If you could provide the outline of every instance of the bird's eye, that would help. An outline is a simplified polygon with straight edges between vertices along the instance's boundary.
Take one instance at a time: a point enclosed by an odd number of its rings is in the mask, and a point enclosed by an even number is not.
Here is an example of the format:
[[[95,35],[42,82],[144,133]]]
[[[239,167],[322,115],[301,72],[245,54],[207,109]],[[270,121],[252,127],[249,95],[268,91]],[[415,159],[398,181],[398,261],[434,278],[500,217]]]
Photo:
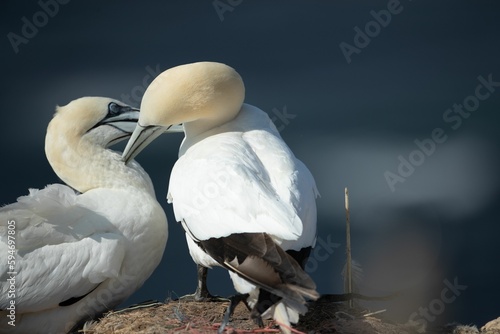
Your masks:
[[[113,102],[110,102],[108,106],[108,114],[111,115],[117,115],[119,114],[121,110],[121,106]]]

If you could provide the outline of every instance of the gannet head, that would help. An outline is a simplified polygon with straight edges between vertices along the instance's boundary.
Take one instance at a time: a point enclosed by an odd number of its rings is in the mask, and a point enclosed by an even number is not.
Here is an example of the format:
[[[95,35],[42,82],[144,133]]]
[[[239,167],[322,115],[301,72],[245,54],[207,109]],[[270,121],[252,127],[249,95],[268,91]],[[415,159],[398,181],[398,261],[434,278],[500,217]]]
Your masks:
[[[141,113],[137,126],[122,155],[122,159],[127,162],[133,158],[152,141],[172,126],[183,123],[186,129],[190,126],[195,129],[194,134],[198,134],[211,128],[221,125],[234,118],[240,110],[245,96],[245,90],[243,82],[239,74],[232,68],[222,63],[210,62],[200,62],[178,66],[167,70],[154,79],[144,94],[141,104]]]
[[[95,182],[88,179],[97,175],[89,174],[82,173],[82,167],[89,165],[89,159],[96,161],[100,159],[95,155],[99,152],[104,152],[106,147],[129,137],[132,132],[139,117],[139,113],[137,109],[132,108],[121,102],[113,99],[101,97],[84,97],[73,101],[65,106],[57,107],[54,116],[48,126],[45,141],[45,150],[48,161],[57,175],[64,181],[76,189],[82,192],[87,190],[93,186]]]
[[[109,146],[129,137],[135,128],[135,125],[139,117],[139,110],[114,99],[102,97],[82,97],[71,102],[65,106],[56,108],[56,112],[53,119],[49,124],[47,132],[56,132],[60,134],[70,134],[74,137],[87,140],[103,147]]]

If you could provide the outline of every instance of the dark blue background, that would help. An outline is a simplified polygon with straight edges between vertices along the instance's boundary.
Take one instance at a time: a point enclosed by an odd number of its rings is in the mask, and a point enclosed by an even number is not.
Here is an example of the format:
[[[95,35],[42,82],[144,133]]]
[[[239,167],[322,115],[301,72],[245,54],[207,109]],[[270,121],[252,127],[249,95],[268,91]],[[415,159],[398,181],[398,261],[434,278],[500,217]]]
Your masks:
[[[344,187],[350,187],[353,255],[365,271],[360,291],[374,295],[402,289],[406,294],[392,303],[363,304],[374,310],[388,308],[387,313],[404,322],[420,308],[431,308],[436,315],[433,324],[454,320],[481,324],[500,315],[498,304],[499,250],[497,240],[500,232],[498,159],[500,86],[455,130],[442,119],[447,109],[474,94],[480,76],[500,81],[500,13],[496,1],[402,1],[387,25],[372,33],[369,43],[347,61],[339,45],[343,42],[354,45],[355,27],[377,29],[370,11],[386,10],[388,1],[232,1],[231,9],[219,15],[212,1],[71,1],[64,5],[16,52],[7,36],[11,32],[21,36],[24,16],[30,23],[42,8],[37,1],[4,1],[0,15],[2,63],[0,84],[2,125],[1,204],[9,204],[32,187],[40,188],[59,181],[44,157],[44,132],[56,105],[63,105],[76,98],[90,94],[127,100],[137,107],[152,73],[180,64],[203,60],[225,62],[238,70],[246,84],[246,102],[258,106],[274,118],[289,146],[314,174],[322,197],[318,201],[320,245],[308,267],[321,293],[342,293],[341,271],[344,264],[345,230]],[[192,292],[195,287],[195,267],[188,254],[182,230],[173,219],[172,209],[165,199],[169,176],[182,135],[161,136],[137,158],[149,173],[169,219],[169,239],[163,261],[151,278],[125,305],[148,299],[160,299]],[[406,178],[391,191],[384,176],[385,171],[397,172],[399,156],[419,158],[415,141],[429,139],[434,128],[442,128],[447,138]],[[234,290],[223,269],[211,270],[208,283],[215,294],[230,295]],[[453,280],[468,287],[450,303],[440,303],[442,290]],[[285,110],[295,118],[281,119],[277,115]]]

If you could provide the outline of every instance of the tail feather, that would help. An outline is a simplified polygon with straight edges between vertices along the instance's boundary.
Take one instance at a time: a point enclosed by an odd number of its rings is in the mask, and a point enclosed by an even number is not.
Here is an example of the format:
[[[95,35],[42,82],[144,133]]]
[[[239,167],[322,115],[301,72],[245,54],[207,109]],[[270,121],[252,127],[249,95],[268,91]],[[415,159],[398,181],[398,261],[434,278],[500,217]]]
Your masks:
[[[316,290],[316,285],[312,279],[291,256],[275,243],[271,237],[265,233],[240,233],[221,238],[215,238],[199,241],[200,247],[224,267],[255,285],[281,298],[286,305],[303,314],[307,311],[306,298],[315,300],[320,297]],[[274,302],[269,307],[281,300],[279,298]]]
[[[313,289],[309,289],[301,287],[296,285],[292,285],[288,284],[287,287],[288,289],[292,290],[305,297],[312,300],[316,300],[320,297],[319,293],[315,290]]]

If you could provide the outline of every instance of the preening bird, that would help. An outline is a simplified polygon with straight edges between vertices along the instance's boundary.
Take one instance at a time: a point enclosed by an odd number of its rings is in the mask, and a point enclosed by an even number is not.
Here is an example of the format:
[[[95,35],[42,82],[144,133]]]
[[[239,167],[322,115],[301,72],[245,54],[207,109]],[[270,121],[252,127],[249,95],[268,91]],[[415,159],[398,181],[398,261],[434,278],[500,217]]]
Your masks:
[[[123,153],[123,160],[129,162],[149,143],[174,124],[184,124],[185,137],[180,147],[179,158],[172,169],[167,199],[172,203],[176,219],[184,228],[190,253],[193,259],[199,266],[199,281],[196,298],[210,297],[206,285],[206,268],[219,265],[229,270],[235,287],[252,307],[252,316],[258,320],[262,314],[268,314],[286,325],[298,322],[298,313],[306,313],[305,298],[318,299],[315,283],[303,270],[303,265],[316,241],[316,207],[315,200],[318,195],[314,179],[304,164],[296,158],[285,143],[268,115],[256,107],[244,103],[245,89],[240,75],[232,68],[221,63],[201,62],[174,67],[160,74],[147,89],[141,103],[141,114],[136,128]]]
[[[143,284],[160,262],[168,236],[166,215],[156,199],[150,178],[136,162],[124,165],[120,155],[106,147],[131,136],[140,112],[119,101],[100,97],[83,97],[58,108],[47,129],[45,149],[48,160],[55,172],[67,185],[52,184],[41,190],[31,189],[29,195],[20,197],[17,202],[0,208],[0,319],[0,333],[66,333],[78,325],[120,304]]]

